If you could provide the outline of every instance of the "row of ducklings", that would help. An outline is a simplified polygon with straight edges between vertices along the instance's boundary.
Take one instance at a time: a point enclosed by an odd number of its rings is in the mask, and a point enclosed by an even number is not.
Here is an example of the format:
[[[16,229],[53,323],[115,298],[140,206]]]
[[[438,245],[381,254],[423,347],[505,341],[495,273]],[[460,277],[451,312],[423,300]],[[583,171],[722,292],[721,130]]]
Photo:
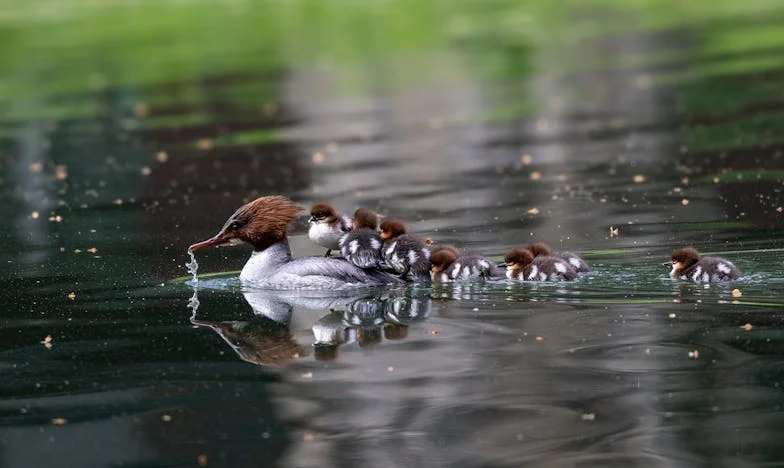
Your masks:
[[[356,210],[353,219],[340,213],[330,203],[318,203],[311,208],[309,238],[315,243],[328,249],[326,255],[330,254],[331,250],[339,250],[346,260],[363,269],[379,268],[393,271],[403,279],[409,281],[419,281],[430,279],[437,281],[450,281],[476,278],[495,279],[504,278],[526,281],[569,281],[590,270],[585,261],[574,253],[563,251],[552,251],[545,243],[534,243],[507,253],[505,257],[506,270],[505,275],[493,261],[477,254],[462,254],[452,245],[431,245],[420,239],[407,233],[404,224],[397,220],[386,220],[379,225],[379,216],[371,210],[363,208]],[[671,268],[670,274],[671,278],[699,282],[714,282],[735,280],[741,277],[741,272],[731,261],[717,257],[701,257],[695,248],[688,247],[674,252],[670,261],[664,264]]]
[[[379,216],[371,210],[362,208],[356,210],[353,219],[340,213],[330,203],[318,203],[311,208],[309,238],[318,245],[327,248],[327,257],[334,250],[339,250],[346,261],[364,269],[384,269],[392,271],[407,281],[420,281],[428,279],[439,281],[465,280],[475,278],[496,279],[506,277],[510,279],[534,281],[568,281],[576,278],[579,273],[590,271],[587,265],[579,256],[569,252],[552,252],[546,244],[537,243],[509,252],[505,259],[507,269],[505,275],[492,260],[477,254],[462,254],[452,245],[432,245],[406,232],[404,224],[398,220],[385,220],[379,224]]]

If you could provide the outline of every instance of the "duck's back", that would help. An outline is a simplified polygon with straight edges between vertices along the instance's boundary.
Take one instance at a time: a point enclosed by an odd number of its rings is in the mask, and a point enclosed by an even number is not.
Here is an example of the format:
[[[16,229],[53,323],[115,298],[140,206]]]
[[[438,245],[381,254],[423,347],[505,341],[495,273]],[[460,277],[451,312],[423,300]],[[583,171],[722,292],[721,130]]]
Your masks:
[[[430,263],[429,258],[429,251],[422,240],[406,234],[403,234],[385,243],[382,249],[382,256],[385,264],[397,273],[402,275],[407,279],[415,281],[429,278]]]
[[[266,286],[296,289],[335,289],[403,283],[398,277],[383,271],[370,269],[364,270],[342,259],[318,257],[307,257],[293,260],[282,265],[273,273],[259,282]]]
[[[571,281],[577,277],[577,271],[564,259],[552,256],[539,256],[534,258],[533,262],[525,267],[520,278],[529,281]]]
[[[731,262],[725,259],[717,257],[704,257],[699,261],[681,273],[681,278],[697,282],[718,282],[736,280],[742,276],[742,271]]]
[[[481,278],[488,279],[504,277],[504,273],[500,270],[494,262],[480,255],[464,255],[459,257],[449,267],[446,272],[447,277],[452,280],[463,280],[475,278]]]
[[[378,268],[382,261],[382,256],[381,252],[382,242],[380,235],[374,230],[367,228],[361,228],[350,232],[341,237],[339,244],[341,253],[346,260],[351,263],[362,269]]]
[[[582,258],[575,254],[571,252],[567,251],[557,251],[551,253],[551,257],[555,257],[563,260],[567,262],[576,272],[581,273],[585,273],[590,271],[590,270],[587,264]]]

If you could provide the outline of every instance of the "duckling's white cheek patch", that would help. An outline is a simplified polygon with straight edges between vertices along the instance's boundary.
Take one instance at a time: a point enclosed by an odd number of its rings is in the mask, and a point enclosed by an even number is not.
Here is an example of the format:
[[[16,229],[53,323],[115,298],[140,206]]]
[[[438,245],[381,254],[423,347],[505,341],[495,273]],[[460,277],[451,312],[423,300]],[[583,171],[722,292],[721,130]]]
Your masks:
[[[238,238],[231,238],[227,243],[219,245],[219,247],[222,246],[235,246],[243,244],[244,242]]]
[[[566,266],[566,265],[560,262],[556,262],[558,263],[555,263],[555,269],[560,273],[564,273],[567,271]]]
[[[371,248],[374,250],[379,250],[381,247],[381,243],[375,238],[371,240]]]
[[[538,267],[535,265],[534,264],[531,268],[530,273],[528,277],[529,280],[536,280],[534,279],[538,276],[539,270],[538,272]]]
[[[359,247],[359,242],[356,240],[352,240],[349,244],[349,249],[352,254],[356,254],[357,251]]]
[[[569,262],[573,267],[578,268],[581,266],[581,263],[579,259],[573,257],[569,259]]]
[[[511,268],[508,268],[506,271],[506,277],[509,279],[513,279],[513,272]]]
[[[729,274],[731,271],[730,267],[727,264],[723,263],[718,263],[717,267],[718,271],[725,274]]]

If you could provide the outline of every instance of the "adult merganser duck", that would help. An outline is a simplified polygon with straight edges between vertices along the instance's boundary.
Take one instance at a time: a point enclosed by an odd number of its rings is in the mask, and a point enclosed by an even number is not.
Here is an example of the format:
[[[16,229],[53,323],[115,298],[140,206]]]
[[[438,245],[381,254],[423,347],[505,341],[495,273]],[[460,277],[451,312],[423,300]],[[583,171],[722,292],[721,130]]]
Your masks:
[[[339,241],[342,236],[351,231],[352,227],[352,219],[339,212],[329,203],[322,202],[312,206],[310,211],[311,215],[309,219],[310,227],[308,233],[309,239],[316,244],[328,249],[325,256],[329,257],[331,250],[339,250]]]
[[[378,216],[372,210],[361,208],[355,211],[352,231],[342,236],[339,241],[339,245],[342,256],[351,263],[363,269],[372,268],[379,268],[383,261],[381,248],[383,243],[382,239],[378,232]]]
[[[432,266],[431,271],[431,277],[433,281],[439,281],[443,282],[479,278],[490,279],[501,278],[504,276],[494,262],[480,255],[459,255],[455,248],[448,246],[444,246],[431,255],[430,260]]]
[[[547,256],[559,258],[569,263],[572,267],[575,270],[579,273],[585,273],[590,271],[590,270],[587,264],[582,258],[571,252],[565,251],[552,251],[548,245],[544,243],[533,243],[523,247],[532,253],[534,257]]]
[[[731,262],[725,259],[717,257],[701,257],[697,250],[691,247],[687,247],[676,251],[672,254],[672,261],[664,264],[673,267],[669,275],[674,279],[690,280],[694,282],[717,282],[735,280],[742,276],[742,272]]]
[[[244,242],[252,245],[254,250],[250,258],[241,271],[240,278],[242,282],[266,288],[279,289],[335,289],[396,283],[401,283],[400,279],[391,274],[378,270],[363,270],[342,259],[313,257],[309,257],[292,260],[287,237],[287,229],[302,208],[283,196],[265,196],[252,201],[241,207],[229,218],[221,229],[213,238],[189,246],[189,250],[193,251],[203,248],[228,244],[233,245]]]
[[[423,241],[413,236],[407,234],[404,224],[397,220],[386,220],[381,225],[381,237],[383,241],[382,256],[385,264],[403,278],[410,281],[421,281],[430,279],[430,252]]]
[[[506,277],[509,279],[527,281],[569,281],[574,279],[578,276],[576,271],[565,259],[549,256],[534,256],[532,252],[526,249],[516,249],[507,253],[505,257],[505,262],[507,266]]]

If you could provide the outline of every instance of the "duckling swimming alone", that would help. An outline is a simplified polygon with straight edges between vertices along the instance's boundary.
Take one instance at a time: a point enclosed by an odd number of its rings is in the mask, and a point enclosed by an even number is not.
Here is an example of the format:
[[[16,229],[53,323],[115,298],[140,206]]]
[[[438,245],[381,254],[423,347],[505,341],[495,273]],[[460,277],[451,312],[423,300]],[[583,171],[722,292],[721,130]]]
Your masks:
[[[731,261],[718,257],[701,257],[697,250],[692,247],[688,247],[673,252],[671,262],[667,262],[663,265],[673,267],[669,275],[674,279],[689,280],[695,282],[717,282],[734,280],[742,277],[742,272]]]

